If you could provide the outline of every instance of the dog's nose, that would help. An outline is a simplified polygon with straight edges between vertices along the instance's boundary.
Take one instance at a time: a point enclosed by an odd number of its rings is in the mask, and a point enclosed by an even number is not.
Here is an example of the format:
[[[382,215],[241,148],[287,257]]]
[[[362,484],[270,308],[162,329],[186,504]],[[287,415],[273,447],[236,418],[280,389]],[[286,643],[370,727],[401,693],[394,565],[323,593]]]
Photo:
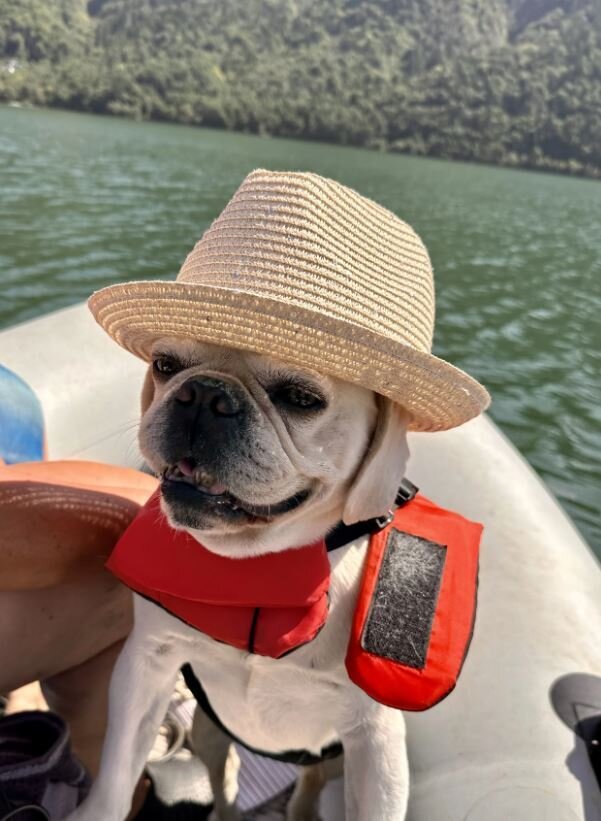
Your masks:
[[[243,407],[241,401],[236,395],[236,390],[233,385],[221,380],[211,377],[195,377],[183,383],[174,395],[174,399],[177,405],[192,409],[195,413],[201,410],[208,411],[213,417],[234,417],[242,413]]]

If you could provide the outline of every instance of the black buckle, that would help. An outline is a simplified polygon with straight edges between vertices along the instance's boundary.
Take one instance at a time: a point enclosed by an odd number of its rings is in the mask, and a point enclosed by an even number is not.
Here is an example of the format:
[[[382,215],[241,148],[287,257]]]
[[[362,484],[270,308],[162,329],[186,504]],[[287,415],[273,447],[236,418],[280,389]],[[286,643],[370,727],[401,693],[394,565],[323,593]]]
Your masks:
[[[391,523],[394,518],[395,510],[403,506],[413,499],[416,495],[419,489],[409,480],[404,478],[399,486],[395,500],[395,509],[389,510],[387,514],[374,518],[373,520],[375,527],[374,532],[384,529],[387,525]]]
[[[393,520],[394,516],[394,510],[389,510],[387,514],[377,517],[376,516],[373,520],[375,527],[374,532],[379,531],[385,528]]]
[[[414,498],[420,489],[409,480],[404,478],[399,486],[395,500],[396,507],[400,507],[406,504]]]

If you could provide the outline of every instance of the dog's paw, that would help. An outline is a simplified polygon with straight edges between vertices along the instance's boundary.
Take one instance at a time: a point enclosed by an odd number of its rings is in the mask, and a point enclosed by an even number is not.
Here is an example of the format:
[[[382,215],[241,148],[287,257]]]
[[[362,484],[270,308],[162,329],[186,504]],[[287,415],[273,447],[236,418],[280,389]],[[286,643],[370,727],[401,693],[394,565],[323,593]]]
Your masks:
[[[63,818],[62,821],[91,821],[91,816],[80,808],[78,808]]]
[[[297,782],[295,789],[287,804],[285,817],[287,821],[320,821],[318,806],[319,806],[319,792],[303,789],[302,783]]]
[[[91,802],[88,798],[78,807],[68,815],[61,819],[61,821],[122,821],[128,814],[127,810],[120,812],[115,808],[110,809],[104,805],[100,806],[97,802]]]
[[[321,821],[319,814],[314,809],[306,808],[304,810],[298,811],[298,809],[292,809],[288,808],[286,814],[286,821]]]
[[[219,812],[217,809],[213,809],[208,818],[208,821],[242,821],[243,817],[239,810],[234,806],[222,808]]]
[[[91,817],[85,810],[82,806],[80,806],[72,812],[63,818],[62,821],[90,821]]]

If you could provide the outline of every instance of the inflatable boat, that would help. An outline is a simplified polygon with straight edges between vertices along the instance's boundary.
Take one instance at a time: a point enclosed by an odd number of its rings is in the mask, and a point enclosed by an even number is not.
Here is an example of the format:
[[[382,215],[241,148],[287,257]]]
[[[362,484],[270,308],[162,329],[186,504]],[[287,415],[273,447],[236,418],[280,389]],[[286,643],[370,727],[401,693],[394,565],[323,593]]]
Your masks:
[[[429,498],[485,525],[479,580],[478,610],[472,644],[456,689],[443,702],[423,713],[406,714],[411,774],[409,821],[601,821],[601,570],[599,563],[547,489],[489,418],[482,417],[450,432],[412,435],[409,476]],[[136,443],[136,422],[144,365],[109,340],[95,325],[85,306],[79,305],[0,332],[0,363],[27,383],[39,398],[46,422],[48,458],[87,459],[140,468],[141,460]],[[340,784],[327,787],[320,810],[324,821],[343,819]],[[243,765],[260,780],[262,764],[249,760]],[[20,389],[18,379],[9,387],[5,376],[4,396]]]

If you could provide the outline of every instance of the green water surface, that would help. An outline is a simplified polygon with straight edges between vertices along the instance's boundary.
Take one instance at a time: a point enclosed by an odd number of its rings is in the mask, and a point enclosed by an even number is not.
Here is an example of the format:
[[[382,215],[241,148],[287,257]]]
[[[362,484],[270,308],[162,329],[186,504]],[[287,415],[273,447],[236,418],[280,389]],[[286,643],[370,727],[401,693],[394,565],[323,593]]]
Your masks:
[[[271,139],[170,125],[150,124],[52,111],[0,108],[0,328],[86,298],[92,290],[119,280],[175,276],[184,256],[231,195],[245,174],[254,168],[309,170],[338,179],[383,204],[411,223],[425,240],[433,259],[438,292],[435,352],[482,380],[494,397],[491,415],[551,487],[601,557],[601,182],[408,157],[290,140]]]

